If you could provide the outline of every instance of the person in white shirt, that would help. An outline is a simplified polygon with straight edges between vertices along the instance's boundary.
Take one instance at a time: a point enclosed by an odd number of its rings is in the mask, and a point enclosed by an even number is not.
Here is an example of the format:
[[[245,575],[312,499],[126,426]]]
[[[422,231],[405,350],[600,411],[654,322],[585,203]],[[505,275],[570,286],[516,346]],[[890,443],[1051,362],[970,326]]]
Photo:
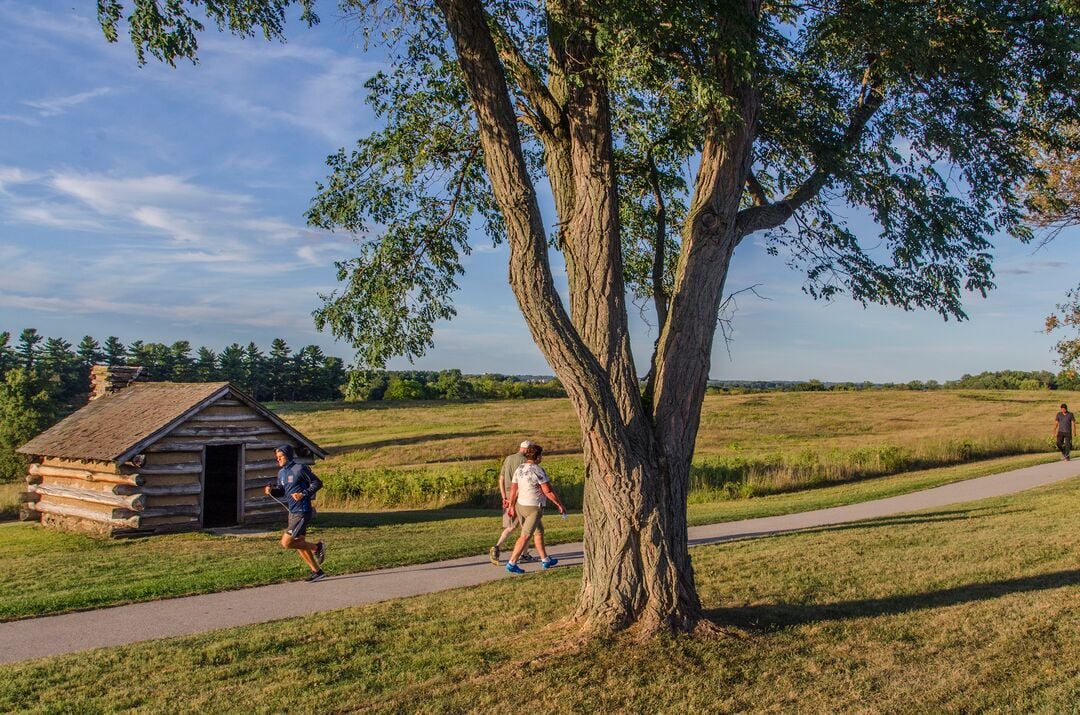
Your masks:
[[[544,530],[542,520],[542,511],[547,502],[551,502],[564,515],[565,509],[552,487],[545,471],[539,465],[543,451],[540,445],[533,444],[524,451],[525,461],[514,473],[511,484],[508,513],[511,519],[520,514],[522,525],[521,533],[515,544],[511,557],[506,566],[506,570],[511,573],[520,574],[525,572],[518,564],[518,560],[527,545],[529,537],[533,535],[535,548],[541,559],[541,566],[546,569],[557,564],[557,559],[548,557],[544,542]]]

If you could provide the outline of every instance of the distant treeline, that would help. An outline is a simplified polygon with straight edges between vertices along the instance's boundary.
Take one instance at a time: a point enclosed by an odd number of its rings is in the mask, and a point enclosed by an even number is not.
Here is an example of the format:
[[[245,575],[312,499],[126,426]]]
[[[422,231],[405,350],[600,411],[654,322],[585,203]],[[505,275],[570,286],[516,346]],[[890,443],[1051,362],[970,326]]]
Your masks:
[[[167,344],[137,340],[125,345],[113,335],[101,343],[87,335],[75,346],[60,338],[46,337],[27,327],[12,345],[11,332],[0,332],[0,383],[9,369],[22,368],[34,384],[41,385],[60,408],[79,403],[89,391],[89,370],[95,364],[143,366],[150,381],[203,382],[229,381],[260,401],[362,401],[514,399],[566,396],[559,380],[548,376],[466,375],[459,370],[421,371],[347,370],[340,358],[326,356],[317,345],[308,345],[293,353],[284,339],[275,338],[266,354],[253,341],[244,346],[235,342],[217,353],[208,347],[193,348],[188,340]],[[1080,381],[1072,370],[1059,373],[1006,370],[969,375],[943,383],[932,380],[895,383],[799,381],[710,381],[709,392],[718,393],[789,391],[849,391],[875,389],[925,390],[942,389],[1080,389]]]
[[[446,400],[457,401],[473,399],[520,399],[550,397],[564,397],[566,393],[559,381],[552,377],[510,376],[497,374],[463,375],[459,369],[439,371],[372,371],[354,370],[349,373],[347,382],[342,391],[344,398],[349,401]]]
[[[803,392],[829,391],[891,390],[983,389],[1028,390],[1080,390],[1080,378],[1075,371],[1066,370],[1055,374],[1048,371],[1024,371],[1007,370],[982,372],[976,375],[965,374],[959,379],[940,383],[935,380],[922,381],[916,380],[904,383],[840,382],[825,382],[814,379],[806,381],[710,381],[708,390],[712,393],[733,394],[753,392],[776,392],[780,391]]]
[[[257,399],[299,401],[341,399],[340,387],[346,382],[346,371],[341,358],[326,356],[317,345],[308,345],[294,353],[283,339],[275,339],[265,355],[253,341],[244,346],[234,342],[219,353],[207,347],[193,348],[189,341],[178,341],[168,345],[137,340],[125,346],[117,337],[111,336],[102,343],[87,335],[75,346],[60,338],[46,338],[31,327],[23,331],[13,346],[10,332],[0,332],[0,380],[11,368],[21,368],[46,381],[55,400],[62,404],[76,402],[88,393],[90,367],[95,364],[142,366],[150,381],[203,382],[229,381]]]
[[[490,374],[465,376],[460,370],[428,371],[384,371],[346,370],[340,358],[325,356],[319,347],[311,344],[293,353],[283,338],[274,339],[267,354],[251,341],[245,347],[236,342],[217,353],[208,347],[193,348],[189,341],[177,341],[170,345],[136,340],[126,346],[113,335],[102,343],[86,335],[76,347],[61,338],[45,337],[32,328],[24,329],[13,345],[10,332],[0,332],[0,383],[11,369],[20,368],[41,386],[60,409],[82,402],[89,391],[89,369],[96,364],[143,367],[149,381],[200,382],[229,381],[260,401],[324,401],[344,399],[351,401],[510,399],[566,396],[561,384],[555,378]]]

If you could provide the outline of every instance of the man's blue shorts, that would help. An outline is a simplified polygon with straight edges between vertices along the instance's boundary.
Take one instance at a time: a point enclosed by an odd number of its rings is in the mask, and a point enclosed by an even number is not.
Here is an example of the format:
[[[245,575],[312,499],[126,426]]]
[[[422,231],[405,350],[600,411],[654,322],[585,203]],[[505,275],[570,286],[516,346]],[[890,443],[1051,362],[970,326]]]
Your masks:
[[[314,512],[295,513],[291,512],[289,514],[286,533],[295,538],[302,536],[306,533],[308,526],[314,515]]]

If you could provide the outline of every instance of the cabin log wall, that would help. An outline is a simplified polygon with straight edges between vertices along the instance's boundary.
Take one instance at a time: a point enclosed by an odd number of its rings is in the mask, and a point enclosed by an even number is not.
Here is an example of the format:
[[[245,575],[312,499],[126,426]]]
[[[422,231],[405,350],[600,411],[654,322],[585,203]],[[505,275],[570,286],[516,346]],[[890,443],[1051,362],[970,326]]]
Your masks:
[[[125,463],[61,459],[44,456],[30,466],[26,480],[29,486],[21,512],[26,518],[40,519],[43,525],[99,536],[129,536],[199,529],[202,525],[203,457],[207,445],[243,445],[243,465],[239,465],[240,525],[286,521],[284,509],[262,491],[265,486],[274,482],[278,469],[273,450],[282,443],[299,444],[276,424],[238,400],[224,398],[207,405],[147,446],[140,458]],[[312,465],[313,457],[298,460]]]

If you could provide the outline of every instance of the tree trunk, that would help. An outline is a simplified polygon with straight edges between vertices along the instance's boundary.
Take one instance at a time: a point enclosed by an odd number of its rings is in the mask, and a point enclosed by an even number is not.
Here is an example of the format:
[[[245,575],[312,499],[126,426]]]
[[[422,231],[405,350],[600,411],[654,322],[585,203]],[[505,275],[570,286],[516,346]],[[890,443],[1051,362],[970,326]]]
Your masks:
[[[686,482],[670,472],[656,455],[639,455],[635,444],[599,445],[587,441],[586,460],[585,511],[584,564],[576,616],[590,631],[608,632],[630,629],[641,637],[662,631],[692,631],[703,623],[688,551],[685,491],[677,486]]]
[[[563,307],[548,262],[546,232],[523,155],[516,119],[486,15],[479,0],[437,0],[453,39],[476,115],[488,178],[505,222],[510,251],[510,282],[534,341],[562,382],[581,422],[586,469],[585,564],[577,616],[592,630],[607,631],[635,628],[646,634],[665,629],[690,630],[702,621],[687,549],[686,496],[690,452],[678,452],[674,463],[658,446],[657,434],[640,398],[627,332],[607,95],[600,76],[573,65],[591,56],[587,47],[568,42],[567,66],[577,77],[566,102],[572,105],[569,154],[571,177],[558,177],[561,200],[573,200],[571,216],[561,216],[573,300],[570,315]]]

